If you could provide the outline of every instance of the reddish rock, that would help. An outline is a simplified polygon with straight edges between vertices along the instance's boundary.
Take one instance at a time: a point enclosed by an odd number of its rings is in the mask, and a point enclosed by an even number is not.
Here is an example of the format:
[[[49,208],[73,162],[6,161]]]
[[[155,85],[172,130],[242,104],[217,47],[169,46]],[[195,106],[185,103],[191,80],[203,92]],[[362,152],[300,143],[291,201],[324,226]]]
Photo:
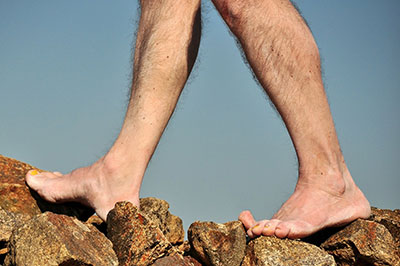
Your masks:
[[[115,206],[115,208],[110,211],[107,217],[107,230],[108,238],[112,241],[114,249],[118,258],[120,265],[135,265],[140,266],[149,265],[153,263],[158,259],[178,252],[171,244],[163,234],[159,227],[152,222],[146,215],[142,213],[130,202],[118,202]]]
[[[15,230],[12,235],[9,244],[10,251],[5,260],[5,266],[36,265],[97,265],[101,266],[106,265],[118,265],[118,260],[112,248],[112,243],[101,233],[93,226],[89,224],[85,224],[73,217],[46,212],[37,216],[26,222]]]
[[[398,210],[394,210],[394,211],[386,209],[380,209],[372,207],[371,210],[371,215],[370,220],[377,222],[385,226],[391,234],[398,249],[398,255],[400,255],[400,211]]]
[[[174,254],[176,255],[167,256],[157,260],[154,264],[151,265],[156,266],[172,266],[170,265],[179,266],[203,266],[198,261],[191,257],[186,256],[184,257],[178,254]]]
[[[330,266],[336,265],[333,257],[318,247],[311,244],[296,240],[284,239],[273,237],[262,236],[250,241],[247,247],[245,257],[241,266],[288,266],[297,265]]]
[[[40,198],[38,194],[28,188],[25,183],[25,176],[28,171],[34,169],[41,170],[23,162],[0,155],[0,207],[11,213],[17,213],[30,216],[31,217],[46,211],[50,211],[55,213],[64,214],[77,217],[82,220],[86,220],[93,212],[93,210],[77,203],[70,203],[56,204],[50,203]]]
[[[151,219],[153,223],[157,225],[171,244],[176,245],[182,244],[184,241],[184,232],[182,220],[178,216],[172,215],[169,211],[169,205],[166,201],[151,197],[146,198],[140,198],[140,211],[147,215],[147,217]]]
[[[234,221],[223,224],[219,224],[212,222],[195,222],[189,227],[188,234],[189,241],[191,245],[193,253],[206,265],[229,265],[231,266],[240,265],[244,256],[246,247],[246,235],[242,223],[238,221]]]
[[[400,260],[397,254],[397,248],[392,236],[386,227],[376,222],[359,219],[347,226],[342,230],[332,236],[320,246],[335,257],[337,264],[342,266],[353,265],[396,265],[396,266],[400,265]]]
[[[190,256],[184,256],[184,259],[189,262],[193,264],[193,266],[201,266],[204,264],[202,264],[197,260],[194,258]]]

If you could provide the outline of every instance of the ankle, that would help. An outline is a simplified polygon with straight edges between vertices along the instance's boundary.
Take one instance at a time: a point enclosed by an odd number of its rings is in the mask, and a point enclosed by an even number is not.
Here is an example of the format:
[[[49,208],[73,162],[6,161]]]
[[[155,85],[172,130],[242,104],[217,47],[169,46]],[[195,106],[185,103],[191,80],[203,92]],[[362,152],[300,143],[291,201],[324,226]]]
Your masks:
[[[110,151],[99,160],[103,173],[110,176],[125,174],[131,175],[135,173],[144,172],[146,166],[146,162],[141,158],[132,154],[125,154],[120,152]]]
[[[345,164],[341,165],[343,166],[333,165],[332,166],[299,168],[299,175],[298,182],[296,188],[300,188],[309,187],[318,188],[322,190],[326,191],[334,195],[343,195],[347,191],[351,189],[355,185],[353,181],[350,173],[347,168]]]

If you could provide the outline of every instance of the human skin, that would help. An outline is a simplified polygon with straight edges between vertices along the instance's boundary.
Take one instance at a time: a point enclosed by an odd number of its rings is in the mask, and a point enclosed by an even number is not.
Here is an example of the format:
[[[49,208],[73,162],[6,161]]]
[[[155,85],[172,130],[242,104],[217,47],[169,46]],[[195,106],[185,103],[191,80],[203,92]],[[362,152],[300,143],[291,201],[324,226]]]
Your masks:
[[[125,200],[139,206],[139,196],[142,180],[149,161],[170,118],[174,110],[180,94],[192,69],[197,55],[200,39],[201,26],[200,15],[200,0],[194,1],[156,0],[142,0],[141,5],[141,14],[137,34],[133,66],[133,77],[131,89],[131,95],[124,122],[119,135],[111,148],[105,155],[92,165],[83,168],[79,168],[67,174],[47,172],[39,173],[29,172],[26,177],[27,184],[33,189],[37,191],[41,197],[51,202],[77,201],[93,208],[100,217],[105,221],[108,212],[113,208],[116,202]]]
[[[299,163],[298,181],[294,193],[271,219],[256,222],[249,211],[242,212],[239,217],[251,238],[260,234],[294,238],[304,237],[326,227],[346,224],[358,218],[367,218],[370,213],[369,203],[354,182],[344,160],[337,137],[321,77],[319,53],[311,32],[300,15],[288,0],[245,1],[241,0],[213,0],[214,4],[230,29],[240,42],[244,53],[258,80],[278,110],[288,130],[294,145]],[[196,58],[200,37],[200,0],[191,1],[161,0],[143,0],[135,50],[131,99],[120,134],[108,153],[91,166],[77,169],[66,175],[58,173],[28,173],[26,179],[28,184],[44,198],[52,202],[77,201],[94,208],[97,213],[103,220],[116,201],[127,200],[139,206],[140,186],[148,163],[169,120]]]
[[[279,112],[288,130],[296,151],[299,164],[298,180],[294,192],[271,219],[256,222],[249,211],[242,212],[239,217],[247,229],[249,236],[264,235],[275,235],[279,237],[302,238],[326,227],[346,224],[358,218],[367,218],[370,214],[370,206],[366,198],[354,182],[344,160],[338,140],[322,80],[319,52],[313,37],[302,17],[288,0],[249,1],[231,0],[213,0],[215,5],[229,27],[240,42],[249,64],[260,83]]]

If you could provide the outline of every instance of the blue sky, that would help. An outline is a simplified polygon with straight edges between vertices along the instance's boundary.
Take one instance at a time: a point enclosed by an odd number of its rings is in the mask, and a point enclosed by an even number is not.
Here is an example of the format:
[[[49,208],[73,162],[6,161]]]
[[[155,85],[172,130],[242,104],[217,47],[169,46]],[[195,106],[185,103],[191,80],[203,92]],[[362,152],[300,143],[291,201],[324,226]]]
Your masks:
[[[16,158],[44,169],[65,172],[92,163],[106,152],[119,132],[127,103],[131,69],[131,50],[138,13],[136,1],[26,1],[0,1],[0,154]],[[206,0],[203,4],[204,27],[198,61],[192,76],[182,95],[175,113],[150,164],[143,183],[142,196],[155,196],[169,201],[173,212],[183,218],[186,229],[194,220],[210,220],[221,222],[235,220],[242,209],[251,209],[257,218],[270,217],[293,191],[297,176],[296,158],[287,132],[262,91],[254,81],[242,60],[236,44],[210,2]],[[399,121],[400,77],[400,44],[399,1],[296,1],[312,30],[321,52],[326,87],[340,141],[347,163],[354,178],[374,206],[393,209],[400,207],[399,148],[400,125]]]

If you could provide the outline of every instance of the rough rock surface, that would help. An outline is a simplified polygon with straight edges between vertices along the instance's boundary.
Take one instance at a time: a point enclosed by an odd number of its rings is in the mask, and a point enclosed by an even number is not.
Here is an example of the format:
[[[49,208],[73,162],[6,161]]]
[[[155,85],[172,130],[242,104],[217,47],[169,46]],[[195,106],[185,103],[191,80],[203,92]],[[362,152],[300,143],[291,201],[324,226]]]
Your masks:
[[[190,249],[191,249],[189,241],[184,241],[183,243],[178,246],[175,246],[179,251],[181,254],[188,255],[190,253]]]
[[[371,209],[372,211],[371,215],[370,220],[377,222],[383,225],[388,229],[392,236],[398,249],[398,254],[400,257],[400,210],[393,210],[395,211],[384,209],[380,209],[372,207]]]
[[[332,236],[320,246],[333,255],[338,265],[391,265],[400,265],[400,260],[397,254],[397,248],[390,232],[381,224],[371,221],[359,219],[347,226],[342,230]]]
[[[0,207],[0,243],[4,243],[8,242],[14,228],[15,228],[31,217],[28,216],[23,214],[17,213],[13,213],[9,211],[7,211]]]
[[[16,229],[11,237],[9,244],[10,251],[5,260],[5,266],[14,265],[18,266],[27,265],[97,265],[101,266],[106,265],[118,265],[118,260],[112,248],[112,243],[92,225],[85,224],[73,217],[46,212],[35,217]]]
[[[182,244],[184,241],[184,232],[182,220],[178,217],[171,214],[168,210],[170,205],[164,200],[159,199],[151,197],[146,198],[140,198],[140,211],[147,215],[147,217],[151,219],[160,229],[171,244],[176,245]]]
[[[46,211],[78,217],[79,219],[86,220],[94,211],[80,204],[74,203],[52,204],[42,199],[33,191],[28,188],[25,183],[25,176],[28,171],[34,169],[41,170],[20,161],[0,155],[0,207],[9,212],[14,214],[18,213],[30,216],[31,217]]]
[[[195,222],[189,227],[188,234],[188,238],[194,253],[205,265],[227,265],[231,266],[240,265],[244,257],[246,246],[246,236],[244,228],[241,222],[237,221],[234,221],[223,224],[219,224],[212,222]]]
[[[86,222],[86,223],[91,224],[96,227],[99,231],[106,235],[107,235],[107,225],[100,217],[96,215],[92,215],[91,218],[90,216]]]
[[[179,266],[201,266],[202,264],[198,262],[198,261],[191,257],[186,256],[184,257],[178,254],[174,254],[174,255],[169,256],[159,259],[153,264],[151,265],[156,266],[172,266],[170,265]]]
[[[262,236],[250,241],[246,250],[246,255],[243,261],[243,266],[279,266],[306,265],[325,266],[336,265],[333,257],[321,249],[314,245],[296,240],[280,239],[273,237]]]
[[[135,265],[139,266],[144,265],[149,265],[160,258],[178,252],[165,237],[160,229],[144,214],[137,210],[136,206],[129,202],[118,202],[115,206],[115,208],[110,211],[107,217],[107,230],[108,238],[112,241],[114,249],[118,258],[120,265]]]

